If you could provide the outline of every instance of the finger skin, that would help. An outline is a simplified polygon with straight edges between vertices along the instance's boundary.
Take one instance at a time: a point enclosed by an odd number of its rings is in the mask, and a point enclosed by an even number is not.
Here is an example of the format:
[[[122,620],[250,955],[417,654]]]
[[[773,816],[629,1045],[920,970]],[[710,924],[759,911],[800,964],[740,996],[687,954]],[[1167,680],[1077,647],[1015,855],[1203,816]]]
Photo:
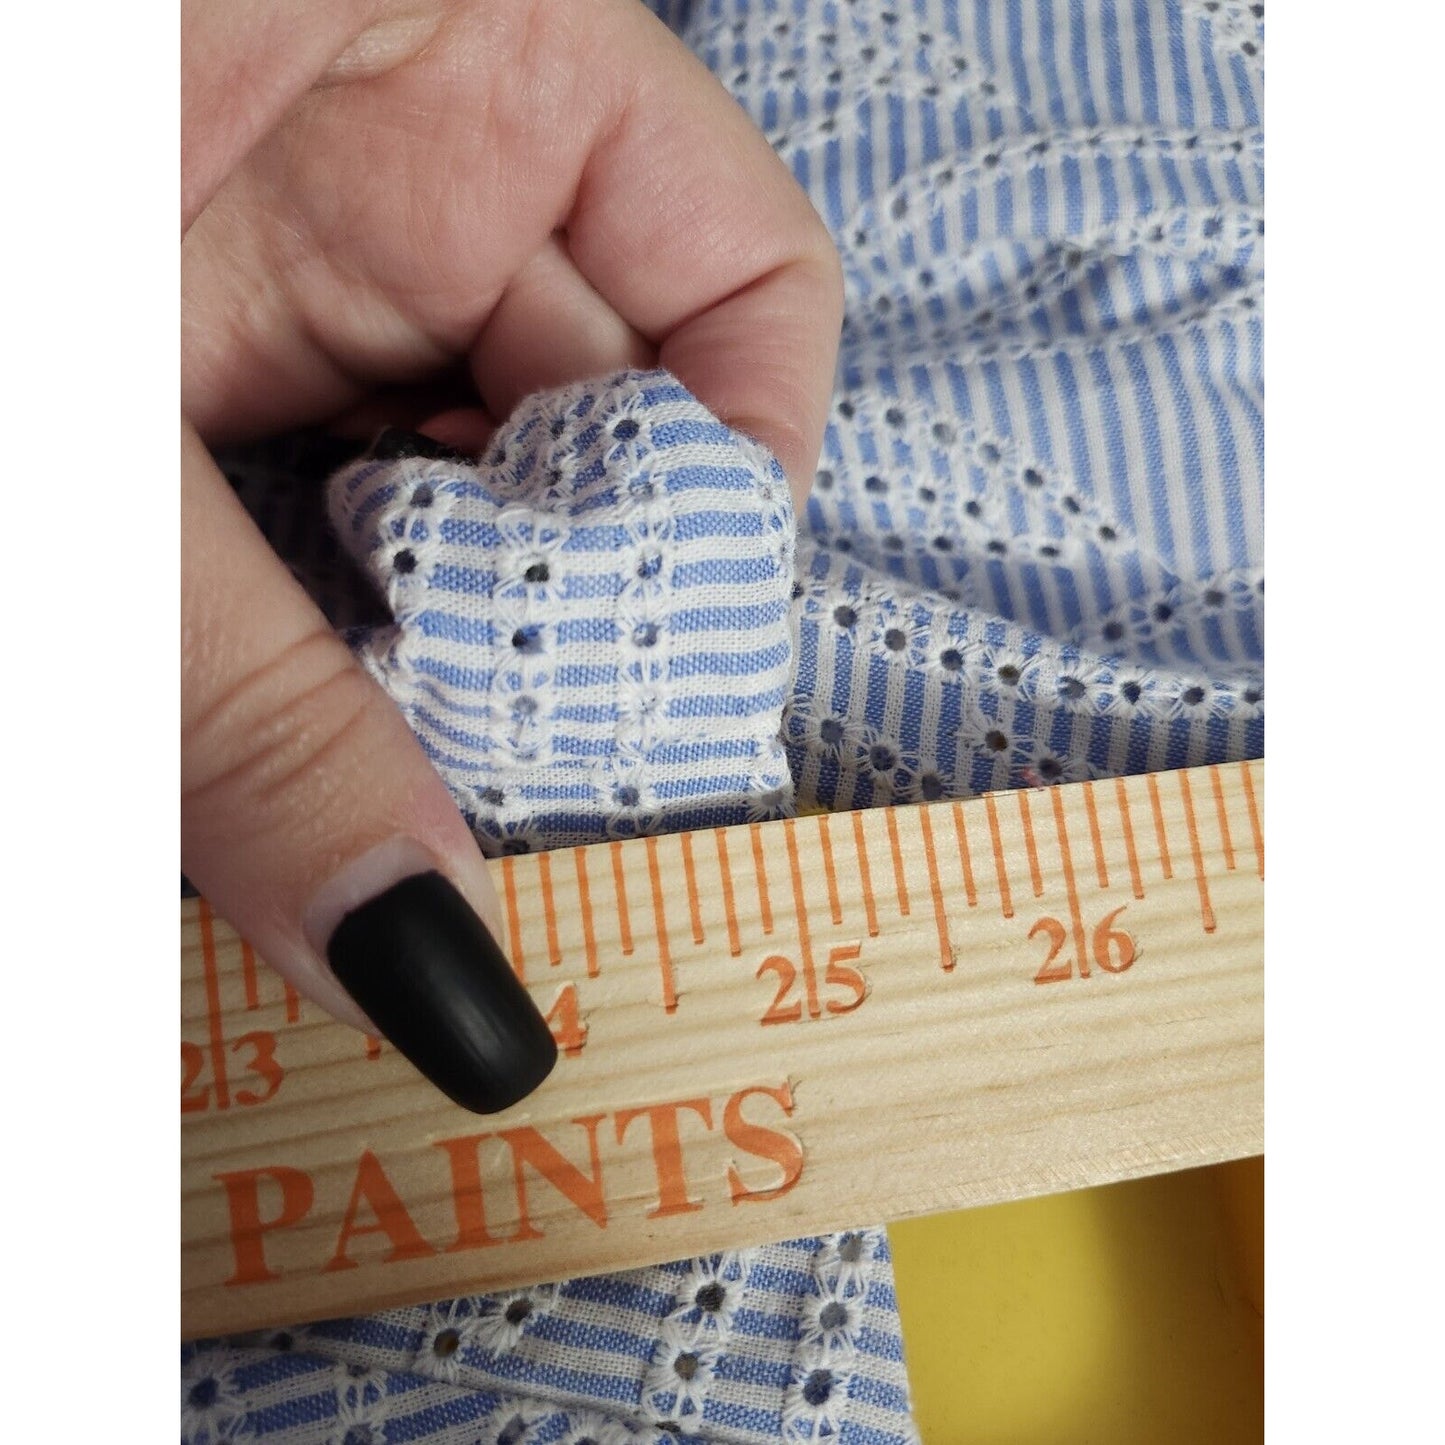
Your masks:
[[[379,383],[413,381],[465,355],[498,394],[523,395],[536,356],[520,354],[513,374],[508,346],[532,321],[548,335],[550,302],[535,291],[523,305],[526,269],[559,231],[588,293],[579,329],[597,297],[716,413],[775,450],[800,494],[812,476],[831,390],[842,311],[841,271],[826,230],[781,161],[714,77],[637,0],[472,0],[448,8],[428,45],[390,68],[311,90],[218,192],[183,247],[183,374],[187,412],[209,440],[230,439],[327,418]],[[484,331],[499,308],[505,312],[489,344]]]
[[[770,447],[784,467],[800,507],[811,484],[832,389],[843,310],[842,266],[821,219],[772,148],[713,75],[650,14],[639,18],[625,100],[589,154],[567,229],[571,253],[582,274],[639,332],[658,342],[661,362],[722,419]]]
[[[512,280],[482,330],[472,354],[472,367],[479,392],[493,417],[506,417],[521,399],[536,392],[632,368],[647,370],[657,365],[656,349],[629,324],[580,275],[562,237],[552,237]]]
[[[448,876],[498,939],[502,937],[500,908],[484,862],[462,817],[393,703],[366,674],[255,529],[194,431],[182,427],[182,869],[223,916],[302,992],[342,1020],[364,1027],[367,1022],[320,957],[326,937],[308,938],[304,922],[309,909],[324,914],[315,930],[325,936],[345,911],[359,903],[352,864],[404,842]]]
[[[312,85],[355,81],[391,68],[417,53],[433,38],[450,5],[432,0],[332,0],[320,5],[296,5],[280,0],[183,0],[181,18],[182,234],[250,149],[273,129],[292,106]]]

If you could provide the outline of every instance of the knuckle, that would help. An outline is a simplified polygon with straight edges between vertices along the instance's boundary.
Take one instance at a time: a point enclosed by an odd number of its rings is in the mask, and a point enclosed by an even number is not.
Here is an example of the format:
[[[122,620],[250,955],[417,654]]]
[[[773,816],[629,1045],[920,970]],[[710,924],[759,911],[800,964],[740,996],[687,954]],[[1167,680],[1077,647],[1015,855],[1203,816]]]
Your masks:
[[[325,791],[327,778],[345,771],[326,765],[336,755],[346,756],[365,747],[365,735],[381,729],[393,705],[358,667],[334,634],[312,633],[242,675],[182,733],[182,801],[183,819],[223,812],[229,818],[251,816],[259,820],[274,817],[303,780],[312,791]]]

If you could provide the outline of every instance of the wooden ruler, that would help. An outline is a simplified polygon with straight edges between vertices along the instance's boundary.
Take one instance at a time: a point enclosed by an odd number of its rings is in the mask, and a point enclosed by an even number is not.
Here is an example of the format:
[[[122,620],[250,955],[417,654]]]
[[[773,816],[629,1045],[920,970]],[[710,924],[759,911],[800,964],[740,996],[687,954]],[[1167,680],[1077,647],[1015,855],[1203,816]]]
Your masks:
[[[740,826],[508,858],[499,866],[513,964],[547,1015],[564,1053],[548,1083],[516,1109],[484,1119],[451,1105],[392,1049],[333,1022],[295,996],[199,899],[182,904],[182,1321],[188,1336],[260,1327],[644,1264],[777,1238],[1099,1184],[1263,1151],[1263,763],[1246,763],[929,804]]]

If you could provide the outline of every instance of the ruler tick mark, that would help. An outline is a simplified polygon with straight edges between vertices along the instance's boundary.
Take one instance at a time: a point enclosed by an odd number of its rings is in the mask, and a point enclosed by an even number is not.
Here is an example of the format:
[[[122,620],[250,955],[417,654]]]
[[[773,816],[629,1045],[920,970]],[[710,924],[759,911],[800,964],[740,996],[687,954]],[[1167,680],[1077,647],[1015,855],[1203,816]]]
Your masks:
[[[734,846],[752,867],[750,823],[674,840],[636,836],[618,844],[631,958],[619,957],[619,908],[607,904],[610,838],[540,859],[494,860],[500,947],[511,943],[502,868],[510,872],[530,984],[563,1053],[584,1053],[596,1088],[585,1102],[487,1138],[442,1116],[420,1118],[415,1077],[384,1037],[349,1035],[308,1005],[283,1023],[282,984],[209,904],[183,903],[182,1042],[184,1332],[206,1336],[261,1328],[292,1307],[227,1282],[233,1272],[266,1279],[266,1262],[322,1272],[335,1248],[356,1258],[328,1310],[360,1312],[436,1289],[427,1262],[452,1241],[506,1243],[481,1204],[515,1199],[521,1234],[546,1226],[548,1269],[604,1268],[615,1251],[595,1221],[644,1252],[657,1242],[647,1215],[722,1199],[723,1214],[699,1212],[698,1250],[727,1248],[786,1232],[764,1209],[728,1209],[727,1198],[771,1199],[781,1169],[790,1229],[822,1228],[843,1209],[904,1207],[918,1187],[963,1190],[990,1201],[1057,1184],[1069,1144],[1040,1137],[1019,1171],[1001,1181],[928,1120],[977,1111],[980,1129],[1007,1126],[1044,1096],[1066,1097],[1081,1124],[1156,1160],[1201,1153],[1186,1111],[1148,1113],[1119,1133],[1120,1110],[1146,1099],[1199,1097],[1211,1105],[1205,1159],[1258,1151],[1258,1020],[1249,1003],[1261,968],[1257,934],[1263,890],[1248,883],[1252,831],[1262,872],[1265,780],[1225,762],[1155,777],[1174,877],[1167,888],[1142,867],[1152,823],[1145,779],[1095,780],[1026,796],[1045,890],[1033,903],[1021,816],[1002,794],[896,809],[908,891],[923,907],[918,921],[889,914],[874,860],[891,880],[886,820],[865,809],[834,839],[829,815],[762,825],[764,864],[784,868],[770,939],[758,928],[758,896],[730,866]],[[794,1112],[796,1081],[859,1063],[853,1032],[914,1040],[870,1081],[865,1109],[843,1089]],[[932,1006],[921,970],[931,917],[944,973],[970,963],[953,1021],[957,1036],[919,1047],[915,1023]],[[337,1117],[333,1099],[372,1091],[375,1120],[416,1116],[420,1152],[393,1149],[377,1164],[375,1129]],[[701,1150],[754,1125],[796,1114],[794,1149],[740,1155],[736,1178]],[[393,1264],[365,1252],[354,1214],[396,1200],[405,1239],[425,1244]],[[310,1218],[283,1251],[276,1233],[248,1256],[229,1246],[225,1217],[259,1212],[264,1220]],[[1013,1029],[1022,1040],[1007,1076],[980,1092],[974,1058]],[[689,972],[689,1014],[681,1013],[681,964],[710,954],[738,975],[706,987]],[[803,1166],[825,1140],[822,1120],[835,1120],[847,1144],[829,1178]],[[1040,1014],[1034,982],[1081,977],[1083,959],[1104,981],[1048,996],[1056,1015]],[[1160,1051],[1157,1024],[1205,1017],[1211,1036]],[[669,1075],[648,1044],[668,1003],[678,1068]],[[682,893],[689,849],[705,943],[690,944],[690,900]],[[613,1167],[608,1150],[622,1131],[647,1190]],[[542,876],[549,886],[561,965],[547,967]],[[823,1032],[772,1025],[831,1020],[864,1005],[864,1022]],[[585,1024],[578,1002],[605,951],[612,983],[597,986]],[[1138,969],[1134,956],[1153,941],[1181,965]],[[991,839],[1003,864],[995,900],[988,899]],[[1080,1048],[1063,1058],[1054,1018]],[[863,883],[878,937],[864,934]],[[1088,1181],[1119,1173],[1116,1151]],[[914,970],[917,989],[897,989],[899,971]],[[1240,880],[1227,881],[1226,841]],[[897,1168],[875,1167],[895,1147]],[[969,925],[987,934],[982,955]]]
[[[787,818],[783,824],[790,874],[809,1017],[816,1019],[820,1016],[817,985],[795,828],[795,819]]]
[[[577,879],[579,903],[582,920],[587,973],[589,978],[596,978],[600,972],[590,894],[590,885],[586,865],[586,847],[578,847],[575,852],[575,864]]]
[[[1027,791],[1021,789],[1017,793],[1019,808],[1025,840],[1033,893],[1036,898],[1041,897],[1043,892],[1043,882],[1032,821]]]
[[[945,971],[952,971],[956,962],[951,945],[933,834],[930,808],[924,806],[919,815],[932,900],[938,934],[941,967]]]
[[[1178,776],[1199,896],[1201,913],[1204,929],[1208,934],[1215,931],[1216,921],[1211,903],[1206,880],[1191,790],[1186,773],[1180,772]]]
[[[1168,880],[1172,879],[1172,868],[1164,822],[1161,800],[1155,775],[1150,773],[1146,777],[1146,784],[1148,789],[1164,879]]]
[[[892,806],[885,810],[886,826],[890,844],[891,856],[899,911],[902,916],[909,916],[910,906],[897,822],[896,811]]]
[[[1116,779],[1116,794],[1125,843],[1127,857],[1130,867],[1132,891],[1135,898],[1140,900],[1144,899],[1144,894],[1125,782],[1122,777]]]
[[[700,906],[700,902],[691,844],[691,835],[685,832],[679,836],[687,891],[693,944],[700,944],[704,942],[704,936]]]
[[[984,799],[988,819],[1003,916],[1006,920],[1013,917],[1013,909],[999,826],[999,820],[993,794],[987,794]]]
[[[259,995],[256,962],[254,951],[244,938],[241,942],[241,950],[243,981],[247,1011],[259,1009]]]
[[[300,995],[290,983],[286,980],[285,987],[286,1019],[290,1023],[295,1023],[299,1021],[300,1015]]]
[[[977,900],[976,889],[962,803],[955,801],[952,805],[955,830],[962,869],[967,905],[971,907],[976,906]]]
[[[649,835],[645,840],[657,938],[658,957],[661,976],[664,1006],[667,1013],[676,1012],[677,998],[665,916],[656,837]]]
[[[835,925],[840,925],[842,921],[841,899],[838,888],[829,826],[828,815],[820,812],[817,818],[826,883],[828,889],[831,921]]]
[[[1218,766],[1210,766],[1211,782],[1220,834],[1227,870],[1235,870],[1236,862],[1223,793],[1222,782]]]
[[[755,876],[758,890],[761,922],[763,933],[769,936],[773,930],[773,921],[761,834],[761,826],[753,823],[750,827],[750,834]]]
[[[621,948],[624,956],[630,956],[633,951],[633,942],[625,879],[621,840],[614,840],[611,845],[613,877],[618,909]]]
[[[514,858],[510,855],[502,857],[502,869],[510,946],[510,954],[512,965],[519,979],[525,981],[525,973],[518,902],[516,890]]]
[[[1057,835],[1077,953],[1080,977],[1086,978],[1090,976],[1090,971],[1083,920],[1067,829],[1062,797],[1058,789],[1050,789]]]
[[[1098,886],[1102,889],[1107,889],[1109,884],[1106,860],[1101,837],[1100,826],[1092,782],[1087,780],[1082,783],[1084,800],[1089,824],[1091,843],[1095,858]]]
[[[730,954],[735,957],[740,954],[741,948],[730,866],[726,842],[726,828],[718,827],[715,831],[725,914],[728,931]]]
[[[879,929],[862,813],[856,810],[852,816],[855,847],[859,870],[861,888],[865,904],[867,924],[870,937],[878,935]]]
[[[209,903],[201,897],[198,907],[198,916],[204,971],[210,1048],[217,1109],[226,1109],[229,1105],[229,1091],[225,1062],[225,1046],[213,925],[213,916]]]
[[[1262,831],[1249,761],[1241,762],[1241,768],[1257,862],[1258,874],[1261,881],[1264,877],[1264,851]]]
[[[551,881],[550,858],[545,850],[537,855],[540,889],[542,894],[546,931],[549,966],[560,965],[561,957],[555,904]]]

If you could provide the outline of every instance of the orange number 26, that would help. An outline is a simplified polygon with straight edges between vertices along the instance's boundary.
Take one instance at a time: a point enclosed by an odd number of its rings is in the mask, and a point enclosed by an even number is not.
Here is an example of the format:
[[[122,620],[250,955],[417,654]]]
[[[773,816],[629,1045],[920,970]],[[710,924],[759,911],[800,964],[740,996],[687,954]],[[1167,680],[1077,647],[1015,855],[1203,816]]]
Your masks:
[[[1133,938],[1127,932],[1113,926],[1126,905],[1122,905],[1103,918],[1095,928],[1092,937],[1092,961],[1104,971],[1117,974],[1126,971],[1136,960],[1137,952]],[[1035,977],[1036,984],[1065,981],[1073,977],[1074,959],[1061,957],[1069,935],[1063,923],[1052,917],[1045,916],[1039,919],[1029,931],[1030,940],[1042,933],[1048,937],[1050,946],[1048,955]],[[1078,960],[1079,977],[1090,978],[1090,961],[1081,948]]]

